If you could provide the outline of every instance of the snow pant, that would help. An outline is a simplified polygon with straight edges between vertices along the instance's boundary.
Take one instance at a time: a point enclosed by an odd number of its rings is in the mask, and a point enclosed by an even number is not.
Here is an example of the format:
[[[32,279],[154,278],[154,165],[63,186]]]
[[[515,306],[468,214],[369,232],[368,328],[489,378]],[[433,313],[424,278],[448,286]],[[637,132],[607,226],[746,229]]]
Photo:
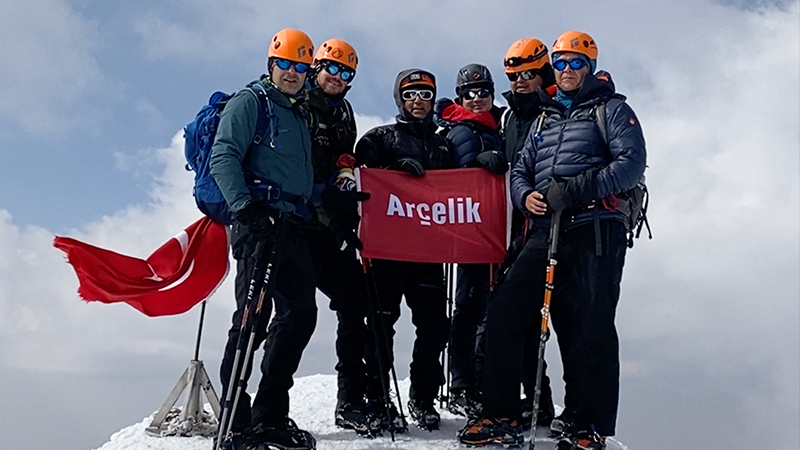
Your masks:
[[[335,347],[338,360],[336,366],[338,387],[337,400],[348,403],[361,403],[365,397],[369,371],[375,367],[371,342],[374,338],[367,325],[367,305],[365,277],[361,266],[353,251],[342,251],[337,247],[335,237],[328,227],[321,227],[305,233],[317,276],[317,288],[330,299],[330,308],[337,313],[337,334]]]
[[[368,396],[371,401],[382,401],[384,397],[379,372],[383,373],[387,380],[393,357],[394,325],[400,317],[400,305],[403,295],[412,315],[411,319],[416,331],[410,367],[411,388],[408,397],[421,401],[434,401],[439,387],[445,382],[442,365],[439,358],[447,342],[448,334],[448,321],[446,313],[446,299],[444,281],[443,264],[417,263],[383,260],[373,260],[373,271],[377,288],[377,297],[372,304],[380,303],[378,310],[381,319],[376,325],[370,322],[370,326],[377,326],[381,341],[376,343],[378,351],[385,366],[371,378],[368,389]]]
[[[450,331],[449,367],[452,378],[450,390],[454,392],[467,390],[480,391],[481,387],[476,359],[476,348],[478,348],[479,328],[485,316],[491,276],[489,264],[458,264],[457,273],[457,284],[455,302]]]
[[[283,425],[289,412],[289,390],[293,384],[293,376],[299,364],[303,351],[308,343],[315,328],[317,311],[315,300],[315,274],[306,242],[296,226],[287,224],[277,240],[265,245],[264,254],[268,255],[273,245],[278,247],[269,288],[257,323],[253,350],[264,344],[264,356],[260,366],[262,375],[255,398],[252,402],[246,391],[246,382],[251,374],[253,354],[245,368],[245,384],[234,415],[234,430],[240,430],[260,424],[267,426]],[[255,242],[240,224],[233,222],[231,236],[237,267],[235,286],[237,309],[234,314],[221,366],[222,398],[226,396],[238,341],[240,337],[240,327],[246,305],[247,294],[257,258]],[[251,331],[248,327],[243,338],[248,339]],[[262,273],[258,278],[257,289],[261,283]],[[270,319],[274,303],[274,318]]]
[[[608,220],[600,222],[600,238],[602,246],[602,255],[596,255],[595,247],[596,237],[592,223],[565,230],[559,243],[558,260],[555,284],[562,283],[564,287],[552,301],[551,310],[553,328],[557,336],[564,370],[565,392],[565,407],[574,410],[577,429],[589,429],[593,427],[601,436],[614,436],[619,399],[619,345],[617,333],[614,323],[627,244],[625,227],[621,222]]]

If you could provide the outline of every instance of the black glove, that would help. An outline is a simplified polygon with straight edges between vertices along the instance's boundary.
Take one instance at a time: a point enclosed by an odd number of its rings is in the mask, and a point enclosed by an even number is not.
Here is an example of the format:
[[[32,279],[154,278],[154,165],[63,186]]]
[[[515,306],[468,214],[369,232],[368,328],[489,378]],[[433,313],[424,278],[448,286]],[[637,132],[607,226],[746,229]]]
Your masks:
[[[395,170],[403,171],[411,174],[415,176],[424,176],[425,170],[421,162],[413,158],[401,158],[392,164],[389,168]]]
[[[591,169],[582,173],[577,176],[564,181],[556,181],[551,178],[548,185],[543,193],[545,200],[549,207],[555,211],[560,211],[570,208],[578,208],[591,205],[593,201],[594,181],[596,169]]]
[[[496,150],[492,150],[490,151],[485,151],[480,153],[474,158],[473,163],[475,166],[482,167],[496,174],[500,174],[501,175],[507,172],[509,167],[508,161],[504,154]]]
[[[321,195],[322,205],[325,210],[332,216],[339,216],[350,217],[357,214],[357,202],[365,200],[370,198],[370,194],[366,192],[352,191],[344,191],[332,186],[326,186],[323,190]]]
[[[275,237],[280,227],[280,213],[262,202],[252,201],[241,210],[237,212],[234,216],[236,220],[246,227],[248,232],[257,240],[267,240]]]
[[[338,248],[342,251],[353,251],[354,249],[363,250],[363,244],[357,236],[354,230],[355,227],[353,221],[339,218],[331,219],[330,228],[334,235]]]

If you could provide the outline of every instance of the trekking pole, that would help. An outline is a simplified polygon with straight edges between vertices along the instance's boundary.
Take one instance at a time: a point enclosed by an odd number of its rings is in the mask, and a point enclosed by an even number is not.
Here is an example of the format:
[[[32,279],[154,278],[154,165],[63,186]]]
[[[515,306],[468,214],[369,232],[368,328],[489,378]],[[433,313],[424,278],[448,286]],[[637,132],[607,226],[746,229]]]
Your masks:
[[[389,340],[385,324],[383,319],[382,308],[372,265],[371,260],[367,258],[363,258],[363,267],[368,283],[367,289],[370,314],[372,317],[372,328],[375,341],[375,350],[378,361],[382,386],[387,413],[387,417],[392,423],[390,408],[389,382],[386,378],[385,370],[386,366],[385,362],[378,347],[381,335],[378,332],[377,327],[381,327],[383,340],[387,356],[392,355],[392,349],[389,344]],[[398,409],[402,425],[404,425],[396,431],[393,422],[389,428],[393,442],[395,431],[404,432],[406,422],[402,406],[402,402],[393,359],[389,366],[393,380],[395,392],[398,402]]]
[[[545,346],[548,335],[550,307],[551,299],[554,288],[554,277],[555,267],[557,263],[556,258],[561,211],[556,211],[551,218],[550,237],[550,246],[548,252],[548,266],[546,270],[545,291],[543,305],[541,311],[542,320],[538,351],[537,371],[536,375],[532,414],[531,421],[531,437],[528,449],[533,450],[535,446],[536,427],[538,419],[543,367],[544,363]]]
[[[224,406],[220,420],[215,450],[220,450],[223,439],[231,432],[235,414],[242,391],[248,365],[252,356],[253,345],[263,305],[269,286],[278,247],[277,243],[273,243],[269,255],[265,258],[264,251],[267,244],[263,241],[258,241],[256,248],[256,252],[259,256],[254,267],[247,294],[246,303],[240,326],[240,332],[225,400]],[[263,277],[257,298],[254,305],[255,292],[263,272]],[[250,331],[246,347],[244,345],[244,336],[248,327]]]
[[[453,311],[453,301],[454,269],[453,263],[447,263],[445,266],[445,282],[447,293],[448,309],[447,313],[449,326],[448,329],[448,342],[446,348],[441,357],[441,363],[446,375],[446,382],[443,388],[443,392],[440,396],[440,407],[445,407],[449,408],[450,402],[449,394],[452,382],[450,369],[451,367],[451,357],[452,335],[450,331],[452,329]]]

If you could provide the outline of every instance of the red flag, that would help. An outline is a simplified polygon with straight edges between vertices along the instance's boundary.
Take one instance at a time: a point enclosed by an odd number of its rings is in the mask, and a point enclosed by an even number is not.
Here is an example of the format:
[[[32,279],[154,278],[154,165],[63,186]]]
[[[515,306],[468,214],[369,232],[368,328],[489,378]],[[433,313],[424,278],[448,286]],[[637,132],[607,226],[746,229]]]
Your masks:
[[[105,303],[126,302],[148,316],[157,316],[181,314],[211,295],[223,281],[228,271],[228,240],[226,227],[204,216],[164,244],[145,260],[127,256],[103,249],[66,237],[55,237],[54,246],[66,253],[68,261],[75,269],[80,285],[77,293],[86,301],[99,301]]]
[[[359,236],[364,246],[361,252],[363,257],[418,262],[495,263],[504,260],[508,240],[510,212],[503,176],[479,168],[440,170],[429,170],[420,178],[398,171],[359,168],[357,172],[358,190],[370,193],[370,199],[361,202],[361,221],[359,227]]]

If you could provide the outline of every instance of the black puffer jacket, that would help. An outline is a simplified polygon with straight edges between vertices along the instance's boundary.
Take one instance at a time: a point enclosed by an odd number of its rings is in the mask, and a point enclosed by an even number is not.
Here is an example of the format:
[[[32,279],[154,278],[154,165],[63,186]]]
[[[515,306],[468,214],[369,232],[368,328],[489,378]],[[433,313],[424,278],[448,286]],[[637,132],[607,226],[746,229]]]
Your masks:
[[[490,114],[486,113],[482,116],[465,110],[462,106],[448,99],[440,99],[434,111],[434,122],[444,129],[439,132],[452,142],[454,150],[454,161],[455,167],[471,166],[476,156],[481,152],[501,150],[502,143],[498,128],[499,118],[502,113],[500,108],[493,106]],[[479,119],[485,119],[482,123]]]
[[[645,142],[640,124],[632,109],[625,102],[625,97],[614,92],[612,84],[601,81],[588,74],[582,87],[573,100],[573,107],[569,110],[539,89],[539,94],[546,117],[540,127],[538,121],[534,123],[521,151],[519,160],[512,169],[511,178],[512,200],[517,207],[524,209],[525,199],[533,190],[543,192],[551,178],[562,181],[591,170],[595,171],[592,199],[597,200],[620,194],[633,188],[642,177],[646,166],[646,155]],[[595,107],[606,103],[605,112],[608,141],[607,146],[598,126]],[[592,220],[591,210],[578,208],[571,212],[575,225]],[[626,216],[622,212],[602,209],[599,213],[601,219],[610,218],[624,221]]]
[[[453,168],[452,156],[453,152],[451,143],[445,138],[437,134],[437,126],[432,119],[432,112],[422,120],[413,118],[404,108],[403,102],[400,96],[399,87],[400,81],[418,68],[401,72],[397,77],[394,90],[394,97],[399,111],[395,124],[381,126],[374,128],[363,135],[356,145],[355,152],[357,164],[372,168],[388,168],[402,158],[412,158],[420,162],[425,170]]]

